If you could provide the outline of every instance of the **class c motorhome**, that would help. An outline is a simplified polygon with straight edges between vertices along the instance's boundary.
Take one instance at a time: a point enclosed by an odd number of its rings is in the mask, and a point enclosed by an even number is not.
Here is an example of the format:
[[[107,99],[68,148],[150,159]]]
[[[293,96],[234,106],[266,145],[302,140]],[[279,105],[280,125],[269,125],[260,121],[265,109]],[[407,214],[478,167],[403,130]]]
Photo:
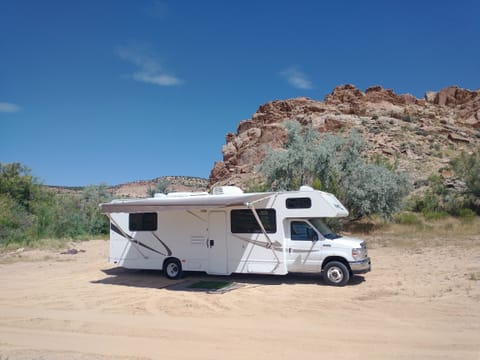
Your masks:
[[[181,277],[183,271],[201,271],[209,274],[226,275],[237,273],[271,274],[284,275],[290,272],[321,273],[327,284],[341,286],[347,284],[352,275],[370,271],[370,260],[365,242],[358,239],[340,236],[332,232],[324,222],[324,218],[346,217],[349,212],[334,195],[303,186],[297,191],[254,193],[245,193],[236,186],[214,187],[212,194],[202,192],[157,194],[153,198],[132,200],[117,200],[99,205],[101,209],[110,219],[110,262],[126,268],[137,269],[162,269],[167,277],[173,279]]]

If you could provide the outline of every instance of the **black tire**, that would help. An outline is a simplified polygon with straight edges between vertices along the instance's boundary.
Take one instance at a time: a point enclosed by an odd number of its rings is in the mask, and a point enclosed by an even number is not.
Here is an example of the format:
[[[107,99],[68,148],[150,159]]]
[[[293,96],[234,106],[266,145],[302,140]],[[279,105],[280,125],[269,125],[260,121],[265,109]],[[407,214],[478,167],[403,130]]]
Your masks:
[[[336,286],[344,286],[349,282],[350,278],[350,272],[347,266],[341,262],[337,261],[330,261],[324,266],[323,273],[323,278],[325,282],[329,285]]]
[[[165,261],[163,268],[164,273],[167,278],[172,279],[177,279],[181,278],[182,274],[182,268],[181,264],[179,260],[174,258],[170,258]]]

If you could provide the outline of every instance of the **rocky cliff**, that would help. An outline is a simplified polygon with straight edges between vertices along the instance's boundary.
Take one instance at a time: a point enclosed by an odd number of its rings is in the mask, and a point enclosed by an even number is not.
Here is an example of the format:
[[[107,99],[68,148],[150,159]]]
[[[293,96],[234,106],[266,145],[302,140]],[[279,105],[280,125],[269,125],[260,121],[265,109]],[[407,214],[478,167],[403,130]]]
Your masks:
[[[286,139],[286,132],[283,124],[287,120],[294,120],[305,126],[309,125],[316,129],[322,137],[326,133],[346,134],[353,128],[358,128],[369,146],[366,156],[371,157],[376,154],[398,164],[398,170],[407,172],[418,188],[433,173],[440,173],[445,177],[450,176],[449,161],[463,150],[470,152],[480,147],[480,90],[472,91],[452,86],[436,92],[426,92],[424,99],[419,99],[409,94],[397,94],[390,90],[377,86],[371,87],[363,91],[352,85],[343,85],[337,87],[322,101],[302,97],[288,100],[277,100],[261,105],[251,118],[240,122],[236,133],[227,133],[225,145],[222,147],[223,161],[215,163],[210,176],[210,184],[233,184],[245,187],[246,184],[259,177],[255,167],[263,160],[266,148],[280,148]]]

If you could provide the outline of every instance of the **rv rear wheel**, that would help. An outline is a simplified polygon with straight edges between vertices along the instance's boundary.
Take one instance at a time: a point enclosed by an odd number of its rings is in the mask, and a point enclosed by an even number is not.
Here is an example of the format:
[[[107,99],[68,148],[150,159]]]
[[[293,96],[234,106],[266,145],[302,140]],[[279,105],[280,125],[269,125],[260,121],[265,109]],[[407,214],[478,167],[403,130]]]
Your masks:
[[[343,286],[347,284],[350,278],[350,274],[349,270],[347,266],[341,262],[337,261],[329,261],[325,266],[323,270],[323,276],[324,280],[328,285],[339,286]]]
[[[164,272],[166,277],[170,279],[177,279],[181,277],[182,273],[182,268],[181,264],[179,260],[174,258],[173,258],[166,260],[164,264]]]

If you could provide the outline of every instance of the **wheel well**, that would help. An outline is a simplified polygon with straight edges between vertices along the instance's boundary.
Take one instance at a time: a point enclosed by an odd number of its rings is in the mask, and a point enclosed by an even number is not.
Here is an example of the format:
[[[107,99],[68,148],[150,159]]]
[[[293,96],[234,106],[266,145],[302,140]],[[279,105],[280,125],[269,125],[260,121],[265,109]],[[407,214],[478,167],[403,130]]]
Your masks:
[[[338,256],[330,256],[325,259],[322,264],[322,270],[324,270],[325,265],[330,262],[333,261],[337,261],[343,263],[348,269],[351,273],[351,269],[347,260],[342,257]]]
[[[174,257],[169,257],[165,258],[162,265],[162,269],[166,268],[165,267],[165,264],[170,260],[172,260],[178,262],[181,266],[181,264],[180,260]]]

